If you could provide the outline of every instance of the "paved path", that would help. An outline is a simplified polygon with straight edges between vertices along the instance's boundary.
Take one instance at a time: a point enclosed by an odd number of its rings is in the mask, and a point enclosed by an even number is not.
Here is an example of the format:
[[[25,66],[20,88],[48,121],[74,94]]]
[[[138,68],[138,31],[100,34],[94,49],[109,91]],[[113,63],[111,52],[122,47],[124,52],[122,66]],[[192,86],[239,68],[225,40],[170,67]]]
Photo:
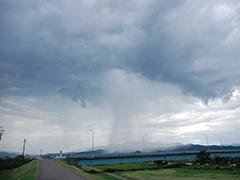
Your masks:
[[[37,176],[35,180],[88,180],[88,179],[66,168],[62,167],[55,163],[55,161],[51,159],[52,160],[47,160],[41,159],[43,160],[39,160],[39,164]]]

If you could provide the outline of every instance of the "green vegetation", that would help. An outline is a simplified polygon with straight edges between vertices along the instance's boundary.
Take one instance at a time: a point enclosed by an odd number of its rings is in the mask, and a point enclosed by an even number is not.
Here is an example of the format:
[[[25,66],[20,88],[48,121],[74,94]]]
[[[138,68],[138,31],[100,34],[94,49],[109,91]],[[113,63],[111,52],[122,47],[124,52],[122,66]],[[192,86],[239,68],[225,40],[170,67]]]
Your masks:
[[[82,175],[83,176],[91,180],[119,180],[119,178],[114,177],[108,174],[102,173],[100,173],[94,170],[87,167],[83,167],[82,170],[74,166],[70,165],[63,161],[59,159],[55,159],[55,162],[59,165],[75,172]]]
[[[198,163],[202,165],[210,162],[211,158],[210,157],[211,153],[205,150],[201,150],[200,152],[196,154],[196,163]]]
[[[104,179],[111,180],[119,180],[119,178],[113,176],[103,172],[99,172],[95,170],[93,170],[93,169],[86,166],[83,167],[84,172],[88,173],[89,174],[93,174],[95,177],[96,178],[99,180],[106,180]]]
[[[0,171],[0,180],[34,180],[37,174],[38,164],[38,160],[32,160],[26,164],[14,169],[10,170]]]
[[[213,170],[215,171],[207,170],[196,170],[184,168],[174,168],[170,169],[160,169],[156,170],[136,171],[131,171],[121,172],[115,173],[127,178],[135,180],[153,180],[151,179],[157,180],[161,180],[168,179],[166,180],[187,179],[192,179],[190,180],[197,179],[205,179],[217,179],[221,180],[230,179],[240,179],[240,175],[238,170],[238,174],[235,174],[230,171],[227,172],[219,170]]]
[[[5,170],[11,170],[23,165],[33,160],[34,159],[29,158],[18,157],[11,159],[12,158],[6,159],[0,159],[0,171]]]
[[[204,150],[198,153],[195,159],[175,160],[168,164],[162,169],[157,169],[156,166],[153,162],[142,162],[128,163],[118,164],[96,165],[92,165],[88,167],[101,170],[106,172],[110,172],[115,174],[121,176],[134,180],[146,180],[150,179],[159,180],[166,179],[170,180],[181,179],[217,179],[221,180],[230,179],[240,179],[240,157],[231,158],[216,156],[214,158],[210,158],[210,153]],[[95,174],[99,176],[98,174],[104,174],[102,173],[97,173],[93,170],[85,170],[89,173]]]
[[[84,171],[74,166],[68,164],[64,162],[59,159],[55,159],[55,162],[59,165],[63,167],[68,168],[68,169],[77,173],[91,180],[103,180],[108,179],[107,177],[103,176],[102,177],[100,176],[95,175],[95,171],[90,171],[93,173],[89,173],[88,169],[85,170],[87,171]],[[112,177],[109,175],[108,175],[108,176]],[[111,179],[114,180],[116,179]]]
[[[114,174],[130,179],[137,180],[150,180],[154,179],[158,180],[167,179],[171,180],[176,179],[233,179],[240,179],[240,171],[238,168],[229,166],[221,166],[217,165],[213,166],[196,165],[190,166],[182,165],[182,163],[189,163],[189,161],[185,160],[178,160],[162,169],[156,169],[155,164],[152,162],[130,163],[118,164],[96,165],[92,165],[88,167],[90,167],[110,172],[114,172]],[[93,171],[87,171],[90,173],[100,176],[101,173],[97,173]],[[177,163],[180,167],[174,167]],[[190,164],[192,162],[195,160],[190,160]]]
[[[83,175],[88,178],[92,180],[101,180],[105,179],[112,180],[117,180],[118,178],[105,173],[104,172],[110,173],[127,178],[133,180],[170,180],[186,180],[184,179],[198,180],[214,179],[223,180],[228,179],[235,180],[233,179],[240,180],[240,157],[231,158],[225,157],[215,156],[214,158],[210,158],[210,153],[204,150],[199,152],[196,156],[196,159],[191,159],[175,160],[168,164],[162,169],[157,169],[155,164],[152,162],[141,162],[127,163],[117,164],[95,165],[83,166],[83,171],[73,166],[70,167],[75,168]],[[98,170],[103,172],[96,171]]]
[[[149,170],[156,169],[156,165],[152,162],[134,162],[132,163],[128,163],[114,164],[98,165],[91,165],[90,167],[94,168],[107,172],[124,171],[130,171],[145,170]]]

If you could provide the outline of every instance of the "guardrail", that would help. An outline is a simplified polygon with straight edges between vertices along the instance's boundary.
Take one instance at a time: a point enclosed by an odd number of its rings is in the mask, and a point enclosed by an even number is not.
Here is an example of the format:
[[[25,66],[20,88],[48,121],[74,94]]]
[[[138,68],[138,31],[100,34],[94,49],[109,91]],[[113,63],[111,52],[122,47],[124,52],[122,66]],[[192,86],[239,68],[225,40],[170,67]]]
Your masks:
[[[95,155],[87,155],[75,157],[68,157],[65,159],[69,162],[67,163],[77,166],[85,165],[102,164],[122,163],[131,162],[137,162],[152,161],[156,163],[157,167],[163,166],[162,165],[164,161],[167,161],[177,159],[194,159],[199,151],[164,151],[166,152],[154,153],[132,153],[110,154],[100,154],[93,156]],[[229,157],[240,157],[240,150],[210,150],[211,156],[216,156],[214,155]]]
[[[148,153],[139,153],[135,152],[131,153],[123,153],[105,154],[100,154],[92,155],[86,154],[88,155],[71,156],[69,157],[78,158],[78,157],[81,158],[87,157],[85,158],[96,157],[122,157],[143,156],[149,156],[156,155],[154,156],[169,155],[187,154],[195,154],[199,152],[199,150],[197,151],[171,151],[157,152],[159,153],[154,152]],[[240,150],[209,150],[210,153],[234,153],[239,152],[240,154]]]

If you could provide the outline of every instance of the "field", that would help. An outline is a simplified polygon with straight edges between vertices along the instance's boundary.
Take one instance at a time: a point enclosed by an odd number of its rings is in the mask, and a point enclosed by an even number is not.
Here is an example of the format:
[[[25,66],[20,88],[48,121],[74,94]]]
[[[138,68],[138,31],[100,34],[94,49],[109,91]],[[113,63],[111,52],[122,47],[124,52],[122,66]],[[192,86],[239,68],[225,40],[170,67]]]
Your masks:
[[[174,168],[170,169],[152,170],[138,171],[120,172],[116,173],[127,178],[137,180],[153,180],[151,179],[158,180],[162,180],[166,179],[171,180],[182,179],[180,180],[187,179],[205,179],[203,180],[210,179],[220,179],[224,180],[229,179],[240,179],[240,174],[234,174],[230,172],[223,172],[219,170],[197,170],[182,168]]]
[[[217,166],[210,167],[205,168],[204,166],[200,166],[196,169],[193,169],[197,166],[189,167],[185,166],[177,167],[168,167],[161,169],[156,169],[155,164],[151,162],[143,162],[141,163],[131,163],[119,164],[97,165],[93,165],[88,167],[102,170],[106,172],[110,172],[123,177],[134,180],[153,180],[151,179],[158,180],[173,180],[177,179],[181,180],[186,179],[190,179],[194,180],[195,179],[199,180],[208,179],[208,180],[213,179],[223,180],[228,179],[240,179],[240,170],[235,167],[229,167],[221,168],[224,170],[220,170],[216,168]],[[97,176],[101,174],[88,169],[84,169],[89,173],[94,174]]]
[[[34,160],[24,165],[14,169],[10,170],[0,171],[0,180],[34,180],[36,176],[38,167],[38,160]]]

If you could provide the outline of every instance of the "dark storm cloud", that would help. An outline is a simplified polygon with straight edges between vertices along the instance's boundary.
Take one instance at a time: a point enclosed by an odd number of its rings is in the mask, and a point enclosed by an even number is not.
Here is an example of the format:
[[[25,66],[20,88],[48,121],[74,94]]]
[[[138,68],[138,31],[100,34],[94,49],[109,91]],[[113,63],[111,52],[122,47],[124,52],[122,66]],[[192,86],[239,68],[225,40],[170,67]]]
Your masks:
[[[30,94],[38,94],[59,93],[64,97],[68,97],[77,103],[78,99],[84,107],[87,101],[92,101],[101,94],[101,75],[114,68],[123,69],[140,74],[152,81],[169,83],[178,86],[185,93],[199,98],[206,102],[211,98],[222,97],[230,92],[233,85],[239,84],[239,78],[237,58],[237,48],[240,44],[233,38],[229,43],[227,39],[237,37],[234,33],[239,27],[238,7],[234,9],[235,0],[229,4],[222,1],[218,3],[185,1],[152,1],[148,2],[140,1],[121,2],[117,1],[83,2],[69,2],[39,1],[35,2],[29,1],[13,1],[9,2],[1,1],[0,35],[1,43],[1,94],[21,93]],[[222,7],[226,12],[222,15],[218,9]],[[226,8],[233,8],[229,13]]]
[[[219,137],[224,132],[228,137],[228,143],[239,141],[239,121],[240,75],[239,71],[240,63],[239,58],[240,36],[240,3],[234,0],[196,1],[167,1],[163,0],[155,1],[96,1],[92,0],[74,1],[8,1],[2,0],[0,4],[0,106],[1,126],[17,137],[29,137],[28,142],[40,143],[47,152],[53,152],[58,151],[60,147],[70,151],[84,148],[88,149],[91,145],[91,133],[88,129],[93,129],[96,136],[96,145],[142,139],[143,135],[149,132],[149,141],[177,141],[185,143],[192,142],[201,143],[202,133],[209,133],[209,139],[213,138],[215,143],[219,143]],[[3,139],[1,149],[15,149],[15,143]]]
[[[81,14],[69,15],[70,9],[61,10],[62,6],[56,6],[47,3],[33,2],[28,1],[26,2],[12,2],[8,3],[2,2],[3,6],[1,6],[3,16],[1,16],[2,27],[1,30],[1,68],[2,94],[10,93],[9,89],[14,87],[17,91],[12,93],[18,93],[22,88],[30,94],[36,94],[51,90],[57,90],[64,86],[68,89],[81,87],[78,82],[86,80],[91,83],[89,76],[98,75],[104,68],[98,60],[102,56],[91,37],[95,34],[90,32],[92,27],[88,28],[88,23],[86,17]],[[75,30],[75,24],[80,26]],[[62,89],[60,92],[67,92]],[[75,18],[72,23],[71,18]],[[85,20],[86,26],[84,24]]]
[[[239,73],[235,72],[239,64],[235,55],[237,51],[234,53],[235,45],[224,41],[231,37],[232,33],[239,28],[238,7],[233,12],[223,12],[227,14],[221,14],[221,12],[213,12],[218,8],[232,8],[234,5],[222,4],[212,4],[207,2],[198,4],[190,2],[182,7],[174,9],[174,12],[169,11],[163,15],[161,14],[155,19],[158,19],[152,27],[149,27],[147,37],[136,53],[137,57],[131,65],[132,69],[155,81],[162,81],[176,85],[182,89],[186,93],[200,98],[205,102],[212,98],[218,98],[223,96],[229,92],[234,84],[230,83],[233,81],[239,85]],[[198,69],[196,63],[202,59],[208,59],[203,62],[205,67]],[[231,74],[232,70],[236,73],[235,78]],[[230,45],[233,49],[225,49]],[[232,65],[227,62],[233,61]],[[209,9],[204,9],[207,5]],[[211,61],[215,61],[213,64]]]

